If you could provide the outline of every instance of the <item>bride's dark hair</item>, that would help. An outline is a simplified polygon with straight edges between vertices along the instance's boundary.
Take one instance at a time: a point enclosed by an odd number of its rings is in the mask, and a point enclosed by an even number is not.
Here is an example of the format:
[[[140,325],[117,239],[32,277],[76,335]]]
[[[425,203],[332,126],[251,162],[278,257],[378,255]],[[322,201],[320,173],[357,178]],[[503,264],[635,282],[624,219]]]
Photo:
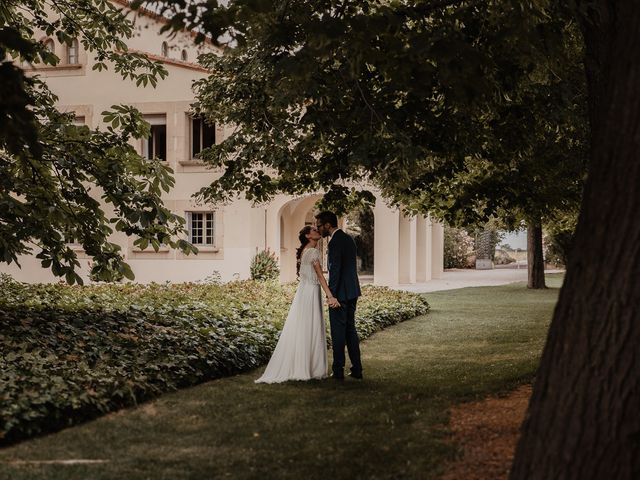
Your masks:
[[[297,248],[296,253],[296,272],[299,277],[299,273],[302,253],[304,249],[309,242],[309,240],[306,236],[311,232],[312,228],[309,224],[299,231],[299,235],[300,247]]]

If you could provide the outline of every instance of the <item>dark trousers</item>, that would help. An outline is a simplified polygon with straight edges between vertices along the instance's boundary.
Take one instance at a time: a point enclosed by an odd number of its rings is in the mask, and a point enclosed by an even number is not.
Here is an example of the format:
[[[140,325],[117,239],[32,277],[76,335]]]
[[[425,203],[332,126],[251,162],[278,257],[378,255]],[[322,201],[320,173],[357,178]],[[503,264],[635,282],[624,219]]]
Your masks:
[[[329,312],[333,355],[333,364],[332,369],[335,376],[342,376],[344,371],[345,361],[345,344],[352,365],[351,371],[356,374],[362,374],[362,369],[359,345],[359,340],[355,326],[355,315],[357,299],[349,300],[339,300],[341,308],[329,308]]]

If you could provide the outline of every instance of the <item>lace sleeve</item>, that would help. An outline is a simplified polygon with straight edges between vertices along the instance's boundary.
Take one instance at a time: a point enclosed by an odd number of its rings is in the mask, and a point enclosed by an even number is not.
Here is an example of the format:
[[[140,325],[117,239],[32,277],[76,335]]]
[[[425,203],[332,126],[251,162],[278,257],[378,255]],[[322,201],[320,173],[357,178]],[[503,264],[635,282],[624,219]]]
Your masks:
[[[308,254],[308,260],[309,264],[313,265],[317,262],[320,262],[321,258],[321,254],[320,254],[319,250],[315,249],[316,248],[311,248]]]

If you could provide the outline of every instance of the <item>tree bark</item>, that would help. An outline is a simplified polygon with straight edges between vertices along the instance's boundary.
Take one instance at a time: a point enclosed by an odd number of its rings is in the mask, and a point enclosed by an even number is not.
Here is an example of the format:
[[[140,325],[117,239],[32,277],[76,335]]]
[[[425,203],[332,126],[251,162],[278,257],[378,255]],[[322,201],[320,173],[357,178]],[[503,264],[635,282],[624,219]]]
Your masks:
[[[600,479],[632,480],[640,478],[640,220],[640,52],[640,3],[633,0],[597,0],[597,13],[583,23],[587,50],[592,139],[590,167],[573,250],[570,257],[565,280],[554,315],[510,476],[511,480]]]
[[[528,276],[528,288],[533,289],[542,289],[546,288],[544,273],[544,265],[542,239],[542,228],[540,222],[529,222],[527,226],[527,254]]]

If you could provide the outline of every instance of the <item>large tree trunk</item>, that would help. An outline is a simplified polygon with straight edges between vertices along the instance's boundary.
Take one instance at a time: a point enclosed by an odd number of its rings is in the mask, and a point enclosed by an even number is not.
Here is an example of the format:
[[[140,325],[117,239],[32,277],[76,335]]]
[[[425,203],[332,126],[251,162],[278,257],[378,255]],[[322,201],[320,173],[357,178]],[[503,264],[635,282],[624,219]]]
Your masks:
[[[549,333],[511,474],[511,479],[546,480],[640,479],[640,217],[640,27],[640,2],[633,0],[598,0],[600,10],[585,25],[593,139],[590,168],[582,208],[565,280]]]
[[[542,228],[540,222],[529,222],[527,226],[527,253],[528,275],[528,288],[533,289],[542,289],[546,288],[544,274],[544,265],[542,239]]]

